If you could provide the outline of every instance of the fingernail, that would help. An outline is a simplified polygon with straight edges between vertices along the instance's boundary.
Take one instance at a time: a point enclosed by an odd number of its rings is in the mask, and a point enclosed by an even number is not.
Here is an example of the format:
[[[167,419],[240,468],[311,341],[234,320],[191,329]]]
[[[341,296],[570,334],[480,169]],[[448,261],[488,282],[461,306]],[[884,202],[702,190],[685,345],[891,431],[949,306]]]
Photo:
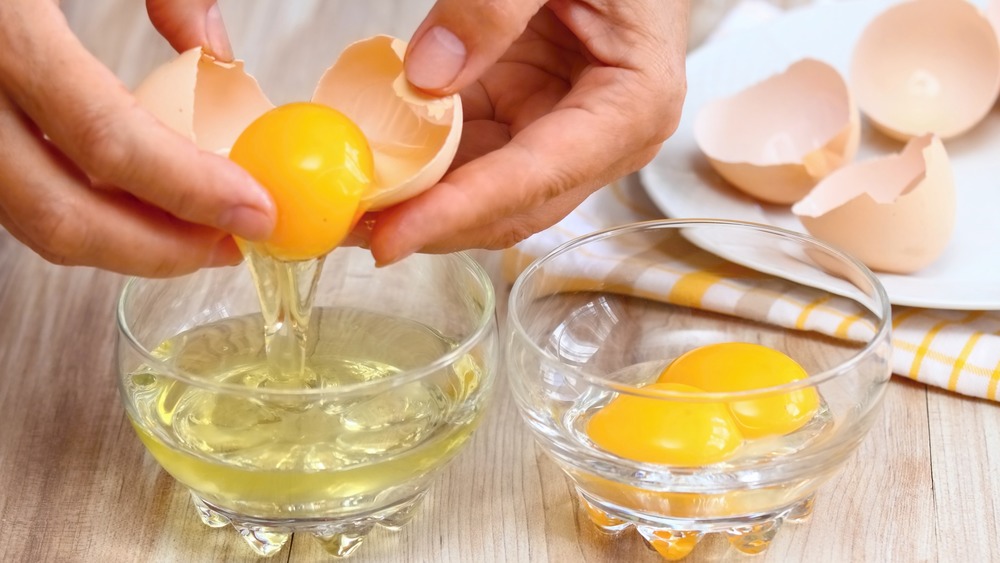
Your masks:
[[[222,17],[221,11],[217,4],[213,4],[206,14],[205,28],[210,50],[215,58],[225,61],[231,61],[234,57],[231,45]]]
[[[406,78],[417,88],[438,89],[446,87],[452,83],[465,65],[467,54],[466,47],[458,37],[444,27],[436,26],[429,29],[419,40],[407,57],[405,63]]]
[[[242,262],[244,258],[238,246],[231,237],[226,237],[217,243],[209,255],[206,266],[209,267],[217,267],[237,265]]]
[[[258,208],[243,205],[239,205],[225,210],[219,215],[217,223],[218,227],[227,232],[251,241],[260,241],[266,239],[270,234],[273,228],[273,222],[270,216]]]

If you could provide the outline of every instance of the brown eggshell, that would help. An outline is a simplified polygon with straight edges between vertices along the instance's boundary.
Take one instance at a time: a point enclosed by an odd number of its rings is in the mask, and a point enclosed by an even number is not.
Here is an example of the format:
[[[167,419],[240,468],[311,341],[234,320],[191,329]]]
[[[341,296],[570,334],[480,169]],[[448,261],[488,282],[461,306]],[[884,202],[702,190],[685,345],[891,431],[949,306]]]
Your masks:
[[[696,142],[715,170],[732,185],[758,199],[776,204],[790,204],[802,198],[822,178],[852,159],[857,150],[860,138],[860,116],[845,82],[836,69],[824,62],[808,58],[797,61],[781,73],[773,75],[729,97],[712,101],[699,112],[694,127]]]
[[[995,32],[1000,39],[1000,0],[990,0],[987,4],[984,10],[984,15],[993,27]]]
[[[313,101],[339,110],[359,125],[368,140],[374,155],[375,179],[364,200],[365,209],[377,210],[414,196],[432,186],[446,173],[457,151],[462,129],[462,109],[459,95],[433,97],[414,89],[405,79],[402,63],[407,43],[388,36],[377,36],[351,44],[324,74],[315,90]],[[273,107],[252,77],[244,72],[242,62],[220,63],[198,49],[192,49],[156,69],[135,91],[138,102],[171,128],[194,141],[204,150],[227,154],[233,142],[252,121]]]
[[[849,165],[832,174],[817,185],[808,196],[793,206],[792,211],[810,234],[844,249],[874,270],[903,274],[913,273],[928,265],[941,255],[951,238],[955,224],[956,202],[955,188],[950,163],[942,142],[934,134],[913,138],[898,154]]]
[[[991,110],[1000,91],[1000,49],[996,32],[985,15],[974,4],[961,0],[912,0],[887,8],[866,26],[854,47],[850,72],[850,82],[861,110],[879,130],[896,139],[906,140],[918,135],[933,133],[943,139],[954,137],[974,127]]]
[[[139,103],[171,128],[188,138],[193,139],[201,149],[226,154],[238,135],[256,118],[273,107],[261,90],[256,80],[244,72],[242,62],[222,63],[203,53],[200,47],[187,51],[153,71],[133,92]]]
[[[365,134],[373,151],[375,170],[374,185],[364,199],[367,207],[376,210],[412,197],[432,186],[446,173],[456,153],[462,129],[462,106],[458,95],[439,98],[426,95],[411,87],[403,75],[403,55],[407,43],[388,36],[378,36],[349,45],[333,65],[322,76],[313,96],[313,101],[338,109],[357,123]]]

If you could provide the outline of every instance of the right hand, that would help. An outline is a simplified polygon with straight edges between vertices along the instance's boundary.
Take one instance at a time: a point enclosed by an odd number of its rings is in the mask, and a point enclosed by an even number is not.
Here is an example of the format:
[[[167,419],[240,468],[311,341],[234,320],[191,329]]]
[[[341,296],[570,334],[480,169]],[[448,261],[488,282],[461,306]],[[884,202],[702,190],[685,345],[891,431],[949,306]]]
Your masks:
[[[92,266],[127,274],[155,277],[178,275],[208,266],[238,263],[242,259],[230,233],[251,240],[265,239],[274,226],[275,208],[267,192],[239,167],[223,157],[198,150],[194,143],[171,131],[139,106],[121,82],[83,47],[70,30],[55,0],[4,0],[0,5],[0,223],[16,238],[52,263]],[[191,29],[205,37],[204,45],[210,49],[206,22]],[[214,54],[223,58],[231,57],[226,43]]]

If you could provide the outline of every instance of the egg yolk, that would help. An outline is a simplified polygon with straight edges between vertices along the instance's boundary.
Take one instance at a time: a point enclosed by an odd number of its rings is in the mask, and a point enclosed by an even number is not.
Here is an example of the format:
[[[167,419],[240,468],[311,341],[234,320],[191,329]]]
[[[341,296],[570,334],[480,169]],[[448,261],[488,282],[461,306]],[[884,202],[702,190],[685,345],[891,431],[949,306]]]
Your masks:
[[[591,440],[604,450],[625,458],[648,463],[685,466],[695,466],[709,464],[724,460],[732,454],[742,442],[742,436],[728,409],[723,404],[648,397],[620,394],[592,416],[587,424],[586,431]],[[648,390],[663,390],[698,394],[699,389],[678,383],[655,383],[642,388]]]
[[[312,259],[326,254],[343,241],[363,213],[360,202],[374,175],[373,157],[367,141],[361,129],[342,113],[323,105],[312,103],[291,103],[270,110],[251,123],[234,142],[229,157],[245,169],[269,192],[276,206],[277,218],[271,237],[261,245],[266,253],[279,259],[292,261]]]
[[[805,378],[808,374],[799,364],[783,353],[762,345],[739,342],[728,342],[708,345],[693,349],[680,356],[667,366],[658,378],[657,382],[689,385],[708,392],[729,392],[759,389],[785,384]],[[786,434],[800,428],[814,416],[819,407],[819,396],[814,388],[804,388],[784,393],[774,394],[748,400],[730,402],[728,406],[743,436],[749,439]]]

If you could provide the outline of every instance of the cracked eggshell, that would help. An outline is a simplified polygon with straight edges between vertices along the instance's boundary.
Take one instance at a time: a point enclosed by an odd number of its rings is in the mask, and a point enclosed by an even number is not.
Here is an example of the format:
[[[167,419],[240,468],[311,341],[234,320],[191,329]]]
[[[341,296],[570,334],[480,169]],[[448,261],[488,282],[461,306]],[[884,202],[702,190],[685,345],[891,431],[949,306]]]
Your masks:
[[[431,97],[415,89],[407,82],[403,73],[403,58],[407,43],[388,36],[378,36],[349,45],[334,64],[322,75],[312,100],[336,108],[357,123],[365,133],[373,153],[375,168],[375,176],[372,187],[364,199],[367,208],[373,210],[384,208],[416,195],[437,183],[447,171],[457,151],[463,124],[461,100],[458,94],[445,97]]]
[[[784,72],[773,75],[729,97],[712,101],[699,112],[694,127],[696,142],[714,169],[733,186],[758,199],[775,204],[791,204],[805,196],[821,179],[853,158],[860,140],[860,115],[844,80],[837,70],[823,61],[806,58],[793,63]]]
[[[996,32],[985,14],[966,0],[910,0],[883,11],[866,26],[853,50],[850,71],[850,82],[861,110],[879,130],[891,137],[904,141],[918,135],[933,133],[943,139],[955,137],[972,128],[988,114],[1000,93],[1000,49]]]
[[[403,64],[406,42],[387,36],[377,36],[350,44],[322,77],[311,100],[329,106],[345,114],[361,128],[373,151],[375,178],[362,203],[365,209],[378,210],[414,196],[436,184],[449,168],[457,151],[463,124],[461,100],[458,94],[444,97],[429,96],[413,88],[405,79]],[[232,144],[249,124],[273,107],[253,77],[243,71],[243,62],[222,63],[196,48],[155,69],[136,89],[134,94],[140,105],[177,132],[195,141],[201,149],[227,155]]]
[[[155,69],[134,91],[137,102],[175,131],[193,140],[200,149],[226,155],[238,135],[257,117],[274,107],[264,94],[255,79],[243,71],[243,62],[222,63],[205,54],[200,47],[186,51],[173,60]]]
[[[930,264],[942,254],[950,241],[955,226],[956,194],[950,162],[940,139],[933,135],[925,135],[911,140],[900,153],[847,166],[822,181],[802,200],[791,208],[809,234],[840,247],[874,270],[903,274],[913,273]]]

